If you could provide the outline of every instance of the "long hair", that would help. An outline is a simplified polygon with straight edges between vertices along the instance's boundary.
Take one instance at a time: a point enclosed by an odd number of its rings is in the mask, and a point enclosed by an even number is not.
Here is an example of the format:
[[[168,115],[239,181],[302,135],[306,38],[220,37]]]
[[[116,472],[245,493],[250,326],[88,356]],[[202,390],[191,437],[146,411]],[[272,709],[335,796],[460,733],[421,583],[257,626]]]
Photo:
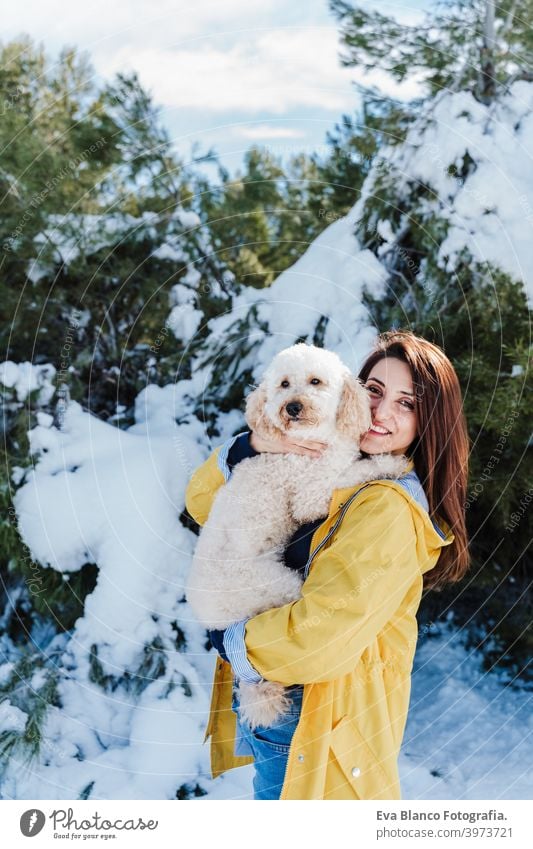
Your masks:
[[[469,455],[469,440],[458,377],[450,361],[439,347],[406,330],[391,330],[379,336],[374,350],[365,361],[357,377],[365,383],[375,364],[384,358],[398,358],[410,367],[415,392],[418,435],[406,452],[413,460],[416,471],[427,496],[430,516],[438,522],[439,516],[447,522],[455,538],[450,545],[443,547],[435,567],[424,575],[424,586],[429,589],[441,589],[447,584],[459,581],[467,571],[470,561],[465,516]]]

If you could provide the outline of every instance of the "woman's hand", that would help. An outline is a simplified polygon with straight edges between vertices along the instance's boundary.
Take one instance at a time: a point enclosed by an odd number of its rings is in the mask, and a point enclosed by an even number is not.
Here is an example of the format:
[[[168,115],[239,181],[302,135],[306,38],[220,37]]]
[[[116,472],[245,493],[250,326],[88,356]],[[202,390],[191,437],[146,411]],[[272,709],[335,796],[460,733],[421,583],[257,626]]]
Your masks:
[[[266,440],[259,437],[252,431],[250,435],[250,444],[253,449],[259,452],[282,453],[293,453],[305,456],[320,457],[327,446],[326,442],[299,440],[285,436],[280,437],[275,440]]]

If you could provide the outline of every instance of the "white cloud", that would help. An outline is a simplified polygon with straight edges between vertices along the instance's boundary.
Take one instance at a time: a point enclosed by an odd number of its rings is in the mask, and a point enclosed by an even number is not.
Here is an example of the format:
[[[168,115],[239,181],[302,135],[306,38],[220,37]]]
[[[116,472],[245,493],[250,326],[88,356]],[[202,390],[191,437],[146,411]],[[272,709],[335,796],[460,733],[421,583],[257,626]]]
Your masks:
[[[287,138],[301,138],[305,137],[304,131],[293,127],[265,124],[259,124],[257,125],[237,127],[234,131],[234,135],[244,138],[252,140],[286,139]]]
[[[267,111],[274,114],[284,114],[297,107],[313,107],[334,112],[352,108],[355,97],[350,82],[350,72],[340,67],[337,60],[338,44],[336,28],[326,27],[297,29],[292,28],[273,28],[268,31],[251,29],[239,34],[239,40],[230,46],[217,43],[217,37],[173,48],[161,48],[125,46],[108,56],[104,66],[100,63],[99,71],[108,77],[118,70],[136,69],[143,84],[153,91],[158,101],[168,107],[208,110],[214,113],[242,111],[252,114]]]
[[[2,37],[5,42],[24,32],[43,45],[53,62],[62,46],[69,45],[86,50],[99,78],[110,79],[118,71],[136,70],[144,87],[150,90],[154,103],[165,108],[162,116],[179,148],[195,138],[223,150],[225,157],[241,157],[243,145],[251,140],[266,143],[304,139],[310,147],[320,145],[325,132],[342,113],[355,111],[360,99],[350,80],[379,83],[390,95],[402,96],[392,81],[384,75],[362,79],[355,70],[340,67],[338,23],[330,13],[327,0],[306,0],[291,5],[284,0],[262,0],[261,4],[243,0],[129,0],[93,0],[89,5],[81,0],[73,0],[65,6],[64,0],[26,0],[21,4],[7,4],[2,16]],[[399,0],[384,0],[382,11],[415,18],[427,0],[410,0],[409,7]],[[366,4],[376,9],[377,0]],[[411,93],[406,86],[403,97]]]
[[[138,46],[159,45],[175,40],[198,36],[206,37],[252,25],[258,26],[272,24],[282,5],[281,0],[262,0],[260,6],[245,0],[159,0],[155,3],[145,0],[93,0],[89,3],[78,0],[65,4],[63,0],[24,0],[24,2],[7,4],[2,10],[2,38],[12,38],[16,33],[25,32],[48,44],[76,44],[93,52],[111,52],[116,45],[127,42]]]

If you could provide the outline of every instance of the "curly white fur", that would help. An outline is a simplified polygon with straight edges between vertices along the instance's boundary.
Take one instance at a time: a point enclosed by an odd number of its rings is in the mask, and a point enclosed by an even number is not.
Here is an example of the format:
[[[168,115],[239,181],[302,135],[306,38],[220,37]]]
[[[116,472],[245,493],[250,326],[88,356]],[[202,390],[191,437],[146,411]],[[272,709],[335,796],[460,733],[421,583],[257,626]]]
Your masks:
[[[299,525],[326,516],[333,490],[340,487],[350,487],[369,480],[399,477],[405,469],[406,457],[384,454],[360,460],[359,439],[371,425],[368,395],[335,353],[301,343],[279,352],[268,368],[260,385],[246,399],[246,419],[250,428],[265,439],[285,435],[326,442],[328,446],[320,458],[290,454],[263,453],[239,462],[227,484],[218,491],[198,541],[187,586],[187,599],[199,619],[206,627],[223,629],[234,622],[295,600],[300,596],[302,580],[298,573],[283,564],[284,547]],[[251,727],[271,725],[284,711],[288,703],[281,683],[264,680],[258,684],[239,683],[241,716]]]

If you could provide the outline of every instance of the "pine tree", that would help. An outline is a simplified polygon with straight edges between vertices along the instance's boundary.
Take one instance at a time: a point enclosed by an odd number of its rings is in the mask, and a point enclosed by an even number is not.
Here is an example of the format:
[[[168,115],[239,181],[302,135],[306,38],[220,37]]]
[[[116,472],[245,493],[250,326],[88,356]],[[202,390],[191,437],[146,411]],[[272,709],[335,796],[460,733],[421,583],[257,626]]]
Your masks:
[[[484,134],[493,135],[492,124],[507,120],[503,100],[514,84],[530,81],[532,3],[457,2],[439,4],[422,26],[406,26],[384,16],[335,0],[331,5],[341,22],[345,65],[384,70],[399,82],[415,76],[420,82],[421,96],[403,107],[404,125],[378,150],[366,187],[368,195],[360,216],[357,234],[363,246],[376,253],[390,275],[385,299],[366,294],[366,302],[378,330],[405,326],[442,346],[456,367],[462,383],[472,445],[470,487],[466,507],[473,565],[462,592],[452,589],[438,596],[430,593],[423,601],[420,616],[434,620],[451,605],[458,623],[466,625],[472,645],[483,646],[485,665],[508,665],[514,674],[529,676],[528,663],[532,648],[531,633],[524,626],[531,559],[528,551],[532,524],[524,514],[514,528],[511,516],[517,515],[531,486],[532,466],[529,424],[533,410],[528,389],[531,352],[531,326],[529,306],[523,283],[509,276],[502,268],[473,256],[467,245],[451,260],[444,249],[457,217],[454,211],[456,202],[483,202],[483,194],[473,181],[478,165],[476,149],[465,142],[461,155],[448,160],[441,119],[453,129],[453,120],[471,120],[474,111],[463,96],[468,94],[488,111],[475,117],[483,120]],[[498,219],[498,210],[487,201],[483,214]],[[462,109],[453,105],[452,98],[462,95]]]
[[[380,68],[400,83],[414,76],[419,79],[423,98],[431,98],[442,92],[469,91],[482,102],[489,103],[517,80],[531,80],[531,67],[533,56],[533,38],[531,30],[533,7],[531,0],[508,0],[497,4],[490,0],[446,0],[436,3],[422,24],[405,25],[393,18],[341,0],[330,0],[330,7],[342,26],[341,38],[345,49],[341,62],[348,67],[356,66],[368,70]]]
[[[204,179],[199,192],[199,209],[202,221],[209,232],[217,257],[239,284],[261,288],[269,286],[280,273],[295,262],[332,218],[346,213],[355,200],[364,176],[362,156],[354,143],[354,156],[341,155],[336,137],[330,140],[331,152],[326,157],[293,155],[285,165],[266,148],[253,147],[245,153],[242,173],[231,176],[223,166],[218,165],[219,183],[214,185]]]

